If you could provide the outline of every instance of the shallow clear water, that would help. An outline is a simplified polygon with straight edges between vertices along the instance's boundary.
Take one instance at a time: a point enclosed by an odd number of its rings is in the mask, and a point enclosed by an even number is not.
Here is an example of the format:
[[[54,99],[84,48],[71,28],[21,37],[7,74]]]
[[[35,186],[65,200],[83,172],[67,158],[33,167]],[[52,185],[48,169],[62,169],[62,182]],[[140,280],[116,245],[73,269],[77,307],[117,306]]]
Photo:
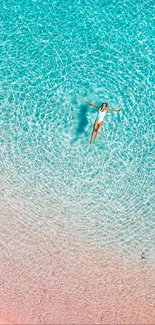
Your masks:
[[[113,1],[85,0],[75,1],[67,0],[47,1],[3,1],[1,9],[1,52],[0,109],[1,125],[0,140],[1,144],[0,151],[1,157],[0,162],[1,178],[0,199],[3,209],[10,205],[23,213],[23,224],[40,224],[43,230],[49,227],[62,227],[62,220],[72,232],[77,231],[94,246],[111,249],[129,260],[134,255],[141,256],[144,252],[147,259],[152,253],[155,242],[154,229],[154,164],[155,160],[154,143],[154,69],[154,50],[155,46],[153,25],[154,19],[154,1]],[[107,100],[111,109],[121,108],[121,113],[106,113],[103,127],[98,137],[92,145],[88,144],[97,111],[84,103],[87,100],[97,105]]]
[[[2,180],[9,182],[10,189],[17,199],[21,191],[26,195],[27,186],[42,187],[42,192],[69,222],[71,228],[77,228],[100,245],[117,243],[120,249],[127,245],[129,251],[139,245],[146,249],[153,243],[153,195],[154,177],[153,173],[154,155],[154,94],[154,70],[153,49],[154,45],[153,24],[153,1],[125,2],[121,1],[101,4],[100,1],[76,2],[67,1],[45,2],[26,2],[3,3],[1,23],[2,27],[1,44],[2,48],[1,65],[1,172]],[[104,125],[97,139],[91,147],[89,141],[93,123],[96,117],[96,110],[85,105],[85,99],[98,105],[107,100],[110,108],[121,108],[121,114],[110,113],[106,115]]]

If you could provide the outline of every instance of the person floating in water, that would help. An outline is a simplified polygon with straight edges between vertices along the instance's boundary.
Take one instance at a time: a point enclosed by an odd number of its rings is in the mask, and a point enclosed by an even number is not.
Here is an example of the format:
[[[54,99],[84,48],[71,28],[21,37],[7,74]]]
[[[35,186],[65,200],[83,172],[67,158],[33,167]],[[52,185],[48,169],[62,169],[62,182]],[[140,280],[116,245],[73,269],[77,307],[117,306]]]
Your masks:
[[[108,103],[103,103],[102,102],[101,107],[95,105],[90,103],[87,100],[86,103],[87,104],[99,110],[97,117],[97,118],[94,123],[93,130],[91,136],[90,142],[91,144],[94,138],[95,135],[95,139],[97,137],[98,133],[102,127],[103,123],[104,116],[106,112],[119,112],[120,110],[121,109],[117,110],[113,110],[106,108],[108,107]]]

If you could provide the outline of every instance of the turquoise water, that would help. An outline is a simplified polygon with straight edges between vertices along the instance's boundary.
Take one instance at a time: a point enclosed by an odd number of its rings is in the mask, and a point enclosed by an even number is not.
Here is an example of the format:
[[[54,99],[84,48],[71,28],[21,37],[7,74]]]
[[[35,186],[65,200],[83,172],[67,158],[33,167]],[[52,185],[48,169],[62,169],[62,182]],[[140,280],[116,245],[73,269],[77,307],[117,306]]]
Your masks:
[[[1,125],[0,140],[1,161],[0,159],[1,179],[0,201],[18,205],[23,204],[23,211],[29,211],[33,222],[40,218],[42,225],[60,225],[59,215],[65,220],[72,231],[77,231],[94,245],[111,248],[129,257],[133,254],[139,255],[144,252],[149,259],[154,243],[154,164],[155,160],[154,145],[154,68],[154,50],[155,46],[153,25],[154,19],[154,1],[111,1],[87,0],[71,1],[67,0],[49,1],[16,1],[3,1],[1,8],[1,50],[0,111]],[[121,108],[121,113],[106,114],[104,125],[98,137],[92,145],[89,144],[93,124],[96,117],[96,110],[86,105],[86,100],[98,105],[107,100],[111,109]],[[42,207],[43,202],[50,207],[49,211]]]

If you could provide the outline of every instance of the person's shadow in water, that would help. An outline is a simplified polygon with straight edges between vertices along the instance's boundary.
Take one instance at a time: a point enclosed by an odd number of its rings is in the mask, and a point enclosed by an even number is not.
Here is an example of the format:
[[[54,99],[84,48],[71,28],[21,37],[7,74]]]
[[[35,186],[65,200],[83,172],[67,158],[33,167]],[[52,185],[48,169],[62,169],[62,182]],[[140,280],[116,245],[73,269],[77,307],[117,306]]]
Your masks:
[[[85,129],[88,124],[88,120],[86,115],[88,110],[88,106],[86,105],[81,105],[80,108],[78,116],[78,126],[76,131],[76,135],[74,139],[71,142],[71,144],[75,143],[78,139],[80,135],[81,136],[83,134],[87,135],[87,131],[86,133]]]

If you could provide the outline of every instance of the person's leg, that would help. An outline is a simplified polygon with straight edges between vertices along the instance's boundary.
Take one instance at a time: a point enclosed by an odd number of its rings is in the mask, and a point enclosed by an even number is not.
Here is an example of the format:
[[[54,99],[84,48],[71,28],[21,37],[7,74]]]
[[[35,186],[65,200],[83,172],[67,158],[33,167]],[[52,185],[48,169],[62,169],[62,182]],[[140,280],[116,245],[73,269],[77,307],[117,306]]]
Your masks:
[[[98,127],[98,123],[97,119],[94,123],[93,130],[91,136],[90,143],[92,143],[94,136],[97,131]]]
[[[97,138],[99,132],[102,127],[103,123],[104,122],[100,122],[98,125],[98,129],[97,129],[95,138]]]

